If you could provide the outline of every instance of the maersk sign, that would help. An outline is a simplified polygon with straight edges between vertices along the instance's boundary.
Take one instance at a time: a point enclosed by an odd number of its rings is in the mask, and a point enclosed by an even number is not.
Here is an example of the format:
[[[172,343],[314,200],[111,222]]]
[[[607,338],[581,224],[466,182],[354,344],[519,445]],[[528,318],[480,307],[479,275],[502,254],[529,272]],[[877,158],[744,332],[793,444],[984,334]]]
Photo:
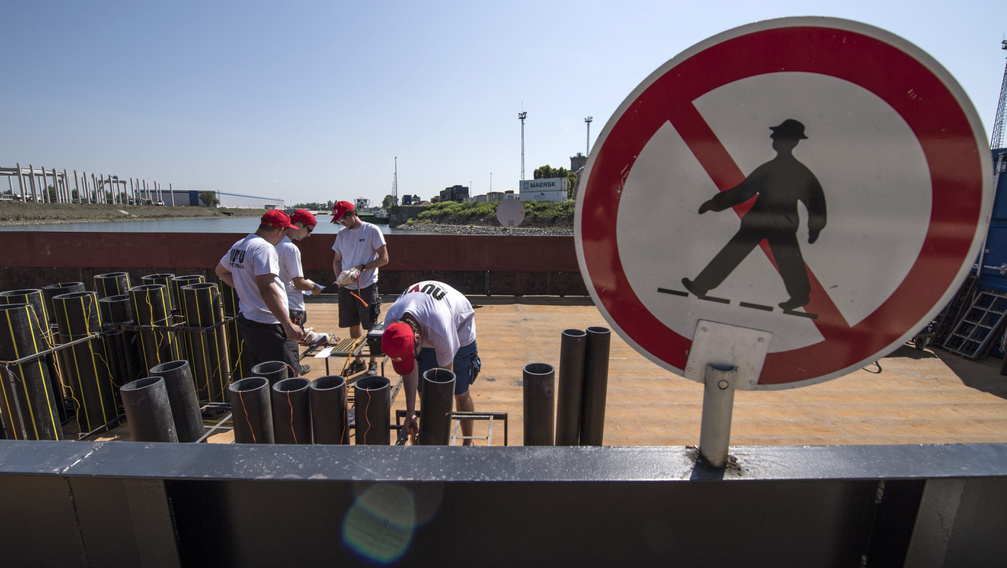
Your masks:
[[[520,199],[525,202],[530,201],[562,201],[567,198],[568,178],[547,178],[545,179],[523,180],[520,183]]]

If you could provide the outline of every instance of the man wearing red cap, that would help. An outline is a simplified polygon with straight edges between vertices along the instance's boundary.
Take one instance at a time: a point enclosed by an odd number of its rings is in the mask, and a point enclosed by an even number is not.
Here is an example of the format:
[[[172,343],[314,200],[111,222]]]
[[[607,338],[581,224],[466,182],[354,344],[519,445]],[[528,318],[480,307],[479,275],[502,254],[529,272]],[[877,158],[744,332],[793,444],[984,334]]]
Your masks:
[[[289,317],[285,287],[279,276],[280,271],[277,251],[275,247],[284,237],[288,229],[298,229],[283,211],[269,210],[262,216],[257,231],[236,242],[220,261],[215,270],[218,277],[226,284],[235,288],[239,298],[240,315],[237,319],[238,332],[242,342],[243,363],[250,367],[262,362],[281,361],[288,363],[292,375],[298,375],[300,370],[297,341],[303,334],[303,330],[292,322]]]
[[[451,370],[455,375],[455,408],[460,411],[475,411],[469,388],[476,378],[481,367],[476,341],[475,314],[471,304],[464,295],[446,284],[435,281],[425,281],[410,286],[389,309],[385,321],[389,323],[382,335],[382,352],[391,359],[395,372],[402,376],[406,394],[407,415],[403,424],[414,437],[418,432],[415,416],[415,394],[422,384],[420,377],[428,370],[435,368]],[[473,426],[471,420],[462,420],[463,445],[471,445]]]
[[[332,267],[337,279],[339,312],[339,328],[349,328],[351,338],[360,338],[366,330],[372,329],[380,314],[380,299],[378,293],[378,268],[388,263],[388,253],[384,236],[376,225],[361,221],[350,202],[340,201],[334,204],[332,222],[341,224],[344,228],[337,233],[332,249],[334,253]],[[376,358],[372,353],[369,366],[365,366],[362,358],[356,357],[347,370],[348,377],[368,368],[368,374],[376,374],[377,366]]]
[[[292,242],[301,240],[311,235],[316,225],[316,220],[312,212],[302,209],[297,209],[290,216],[291,223],[297,229],[288,229],[285,236],[276,247],[279,262],[280,276],[285,285],[289,315],[292,322],[303,328],[307,318],[303,292],[321,293],[322,289],[319,285],[304,277],[300,249]],[[299,374],[304,375],[311,369],[308,365],[301,365]]]

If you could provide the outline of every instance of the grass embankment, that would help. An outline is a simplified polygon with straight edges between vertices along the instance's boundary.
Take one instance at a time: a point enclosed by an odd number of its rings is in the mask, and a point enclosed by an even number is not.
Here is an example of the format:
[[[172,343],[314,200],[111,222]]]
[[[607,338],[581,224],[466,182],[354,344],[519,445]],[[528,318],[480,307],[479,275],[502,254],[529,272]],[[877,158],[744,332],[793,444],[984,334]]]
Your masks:
[[[409,220],[407,224],[420,225],[426,224],[449,225],[466,225],[499,227],[499,222],[496,215],[498,202],[481,203],[473,202],[445,202],[434,204],[428,209]],[[572,228],[575,202],[571,201],[561,202],[533,202],[524,203],[525,218],[520,227],[527,228]]]
[[[0,225],[44,224],[114,221],[138,220],[193,219],[232,216],[246,217],[251,216],[260,216],[264,210],[260,209],[215,208],[211,207],[102,204],[76,204],[30,203],[4,200],[0,202]]]

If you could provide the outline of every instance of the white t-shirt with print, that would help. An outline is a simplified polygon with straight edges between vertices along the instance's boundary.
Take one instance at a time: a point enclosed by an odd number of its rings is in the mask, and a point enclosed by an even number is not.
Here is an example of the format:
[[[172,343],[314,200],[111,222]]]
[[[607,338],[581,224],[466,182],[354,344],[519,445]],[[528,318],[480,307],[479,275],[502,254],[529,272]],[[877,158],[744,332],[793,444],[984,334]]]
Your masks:
[[[336,235],[332,250],[340,254],[342,270],[366,264],[378,258],[377,250],[386,244],[384,236],[378,227],[372,223],[362,222],[360,227],[353,229],[342,228]],[[378,281],[378,269],[364,271],[360,276],[359,282],[354,282],[344,287],[350,289],[363,289]]]
[[[261,297],[256,281],[256,275],[270,274],[274,275],[274,280],[282,296],[283,304],[286,305],[285,288],[279,277],[278,255],[275,248],[263,238],[253,233],[235,243],[219,262],[230,270],[239,299],[239,311],[246,319],[260,323],[279,324],[279,320],[271,313]]]
[[[470,344],[476,340],[476,330],[473,307],[464,295],[446,284],[435,281],[425,281],[413,285],[403,292],[387,312],[385,321],[389,323],[400,319],[408,312],[422,327],[423,348],[430,347],[435,350],[438,366],[445,367],[451,364],[459,348]]]
[[[279,263],[279,276],[285,286],[289,310],[305,311],[305,304],[302,291],[294,287],[292,280],[296,277],[304,278],[301,260],[301,251],[286,235],[276,247]]]

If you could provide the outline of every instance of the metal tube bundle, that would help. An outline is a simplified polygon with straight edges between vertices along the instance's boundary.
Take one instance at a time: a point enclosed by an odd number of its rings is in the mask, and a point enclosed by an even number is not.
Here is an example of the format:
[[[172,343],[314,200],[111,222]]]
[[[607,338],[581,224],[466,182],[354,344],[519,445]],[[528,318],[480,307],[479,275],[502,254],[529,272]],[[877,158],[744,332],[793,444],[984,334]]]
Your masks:
[[[555,445],[560,446],[579,446],[583,398],[584,372],[587,341],[587,334],[584,330],[568,329],[562,332],[559,370],[557,415]]]
[[[450,438],[451,414],[453,406],[456,375],[448,369],[434,368],[425,372],[422,377],[423,387],[420,396],[420,405],[421,415],[418,441],[418,445],[448,445]]]
[[[164,329],[140,329],[139,333],[141,354],[143,355],[144,367],[148,369],[162,363],[182,359],[178,340],[170,329],[171,317],[169,311],[170,301],[167,287],[162,284],[148,284],[134,287],[129,290],[132,311],[137,325]]]
[[[530,363],[523,368],[523,398],[524,446],[554,446],[555,388],[555,370],[553,366],[545,363]]]
[[[117,404],[104,346],[92,339],[62,349],[59,353],[64,371],[77,407],[77,419],[81,432],[91,432],[117,418]],[[53,312],[59,334],[66,343],[98,335],[101,329],[100,313],[96,292],[74,292],[53,297]]]
[[[350,444],[346,389],[346,381],[344,377],[337,375],[319,377],[309,384],[309,402],[311,410],[312,436],[314,444]]]
[[[232,412],[233,430],[235,443],[249,443],[274,444],[274,434],[270,396],[270,385],[267,379],[262,377],[249,377],[230,384],[228,388]]]
[[[588,327],[587,332],[587,345],[585,361],[585,377],[583,397],[583,405],[581,425],[581,445],[594,446],[601,446],[603,441],[608,375],[611,334],[610,329],[603,327]]]
[[[163,377],[144,377],[123,386],[120,390],[122,396],[126,418],[132,441],[145,442],[178,442],[166,386]]]
[[[40,357],[20,364],[0,367],[3,398],[0,409],[8,438],[22,440],[61,440],[63,436],[57,402],[62,403],[62,397],[55,396],[44,359]],[[0,361],[16,361],[36,354],[47,349],[40,322],[33,307],[23,303],[0,305],[0,324]]]
[[[252,376],[254,376],[266,378],[271,386],[280,381],[288,378],[288,366],[285,362],[279,361],[268,361],[255,365],[251,370]]]
[[[236,319],[239,314],[239,299],[235,289],[224,283],[218,284],[224,316],[230,320],[225,325],[226,342],[231,380],[236,380],[252,376],[248,355],[243,353],[243,342],[239,336]]]
[[[124,325],[134,323],[128,294],[119,294],[99,299],[98,303],[106,356],[114,386],[121,386],[144,377],[146,371],[142,365],[137,333],[133,331],[124,329]]]
[[[188,362],[184,360],[176,360],[158,365],[150,369],[151,377],[163,377],[177,436],[179,442],[194,442],[200,439],[204,433],[202,418],[190,368]]]
[[[130,283],[129,274],[125,272],[112,272],[100,274],[94,276],[95,289],[100,300],[101,299],[112,296],[126,294],[131,286]]]
[[[20,289],[0,292],[0,303],[7,304],[28,304],[34,311],[35,317],[42,332],[42,339],[40,343],[39,351],[54,347],[55,343],[52,331],[51,315],[46,305],[42,291],[38,289]],[[42,370],[43,374],[49,383],[57,404],[57,412],[61,422],[66,420],[68,416],[64,401],[64,389],[59,378],[59,367],[55,356],[51,354],[46,357]]]
[[[182,311],[188,327],[211,328],[183,333],[186,352],[192,368],[198,399],[204,402],[225,402],[225,395],[229,378],[225,336],[223,326],[218,325],[223,321],[221,298],[216,284],[208,283],[197,283],[180,287]]]
[[[390,423],[389,419],[390,397],[390,380],[384,377],[373,375],[358,380],[354,385],[355,401],[355,439],[356,445],[390,445]]]
[[[272,385],[272,410],[275,444],[310,444],[312,431],[308,389],[309,381],[301,376],[282,380]]]

